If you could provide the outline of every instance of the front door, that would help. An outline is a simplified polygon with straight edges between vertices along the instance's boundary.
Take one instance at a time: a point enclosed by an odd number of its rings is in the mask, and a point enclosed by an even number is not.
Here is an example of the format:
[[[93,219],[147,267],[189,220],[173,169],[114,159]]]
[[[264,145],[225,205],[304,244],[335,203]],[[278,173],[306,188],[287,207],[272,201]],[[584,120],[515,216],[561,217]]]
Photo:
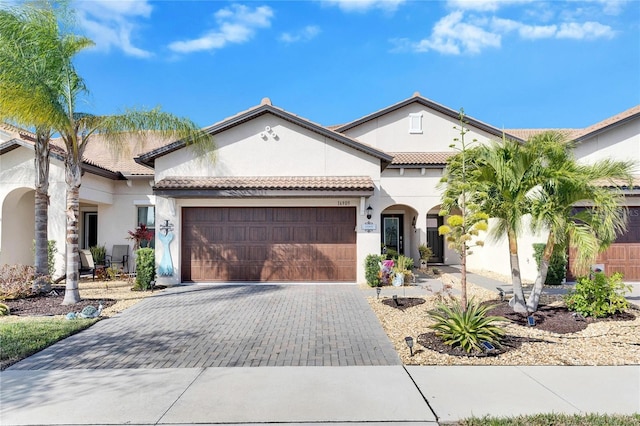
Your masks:
[[[388,250],[390,249],[395,251],[399,254],[404,254],[403,237],[403,229],[404,215],[400,214],[386,214],[382,216],[383,230],[381,237],[383,246]]]
[[[89,250],[89,248],[97,245],[98,241],[98,212],[84,212],[84,248]]]
[[[438,227],[443,224],[443,218],[438,215],[432,215],[430,213],[427,217],[427,245],[432,249],[432,256],[429,260],[430,263],[442,263],[444,259],[444,250],[443,237],[438,232]]]

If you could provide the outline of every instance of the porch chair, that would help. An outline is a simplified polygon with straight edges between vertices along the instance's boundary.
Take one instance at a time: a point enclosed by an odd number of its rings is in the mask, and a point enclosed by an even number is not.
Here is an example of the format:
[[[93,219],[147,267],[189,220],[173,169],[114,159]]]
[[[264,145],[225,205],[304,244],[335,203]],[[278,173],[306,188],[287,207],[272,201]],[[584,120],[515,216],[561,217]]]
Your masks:
[[[79,274],[81,275],[83,272],[87,273],[91,272],[93,281],[95,281],[95,277],[96,269],[94,260],[91,251],[87,249],[79,250],[80,264]]]
[[[129,273],[129,253],[129,245],[114,245],[112,249],[111,255],[105,256],[105,262],[108,267],[116,267],[122,269],[122,272]]]

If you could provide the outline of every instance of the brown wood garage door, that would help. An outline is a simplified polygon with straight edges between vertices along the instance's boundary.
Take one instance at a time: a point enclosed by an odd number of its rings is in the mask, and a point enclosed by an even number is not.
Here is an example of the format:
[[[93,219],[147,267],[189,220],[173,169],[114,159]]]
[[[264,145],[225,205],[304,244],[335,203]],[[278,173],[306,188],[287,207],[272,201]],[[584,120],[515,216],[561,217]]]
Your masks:
[[[628,211],[628,217],[627,232],[619,237],[609,248],[599,255],[596,261],[597,264],[604,264],[606,274],[610,275],[616,272],[622,273],[624,281],[640,281],[640,207],[630,207]],[[569,258],[569,266],[572,262],[575,255],[575,251],[570,251]],[[568,279],[574,279],[569,273]]]
[[[182,208],[182,281],[253,281],[258,282],[281,281],[325,281],[356,282],[356,208],[310,207],[298,208],[209,207],[205,208]]]

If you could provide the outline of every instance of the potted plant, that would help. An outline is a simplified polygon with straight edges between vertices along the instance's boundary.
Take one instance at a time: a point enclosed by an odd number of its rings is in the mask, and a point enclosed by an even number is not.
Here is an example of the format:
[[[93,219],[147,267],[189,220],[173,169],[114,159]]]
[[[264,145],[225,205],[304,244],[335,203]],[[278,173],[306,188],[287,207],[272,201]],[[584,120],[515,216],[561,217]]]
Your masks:
[[[405,276],[410,273],[411,273],[409,269],[411,263],[409,258],[403,255],[399,255],[396,264],[393,268],[393,286],[401,286],[404,284]]]
[[[149,230],[145,224],[140,223],[138,227],[133,231],[128,231],[129,237],[126,238],[134,241],[134,245],[133,249],[134,251],[142,247],[148,247],[149,243],[154,237],[153,231]]]
[[[426,269],[427,267],[428,260],[432,257],[433,253],[430,247],[425,244],[420,244],[422,245],[419,245],[418,249],[420,256],[420,268],[422,269]]]

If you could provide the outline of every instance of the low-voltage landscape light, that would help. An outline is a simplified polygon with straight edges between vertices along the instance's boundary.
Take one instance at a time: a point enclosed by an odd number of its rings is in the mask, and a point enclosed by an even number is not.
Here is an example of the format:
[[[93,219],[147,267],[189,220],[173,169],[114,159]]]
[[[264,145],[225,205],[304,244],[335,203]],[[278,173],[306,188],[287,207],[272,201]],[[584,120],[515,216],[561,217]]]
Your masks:
[[[405,337],[405,342],[408,347],[410,350],[410,354],[411,358],[413,356],[413,352],[412,347],[413,349],[414,342],[412,337]]]

